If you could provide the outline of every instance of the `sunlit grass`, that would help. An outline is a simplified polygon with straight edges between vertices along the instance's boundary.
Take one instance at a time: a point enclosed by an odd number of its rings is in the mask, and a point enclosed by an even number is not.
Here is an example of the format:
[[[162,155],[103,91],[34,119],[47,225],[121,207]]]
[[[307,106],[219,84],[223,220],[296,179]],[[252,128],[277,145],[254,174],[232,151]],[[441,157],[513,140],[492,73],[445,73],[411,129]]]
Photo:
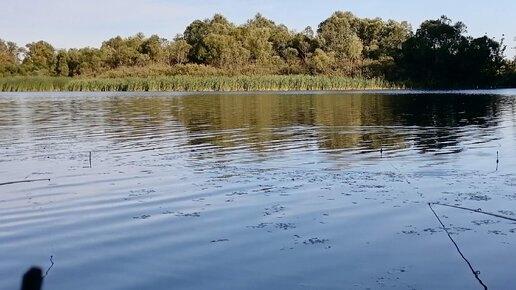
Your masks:
[[[368,79],[359,77],[350,78],[342,77],[295,75],[276,76],[205,76],[201,77],[193,76],[154,77],[148,78],[101,78],[83,79],[48,77],[17,77],[0,79],[0,90],[13,92],[32,91],[275,91],[298,90],[340,90],[363,89],[389,89],[400,88],[400,86],[377,78]]]

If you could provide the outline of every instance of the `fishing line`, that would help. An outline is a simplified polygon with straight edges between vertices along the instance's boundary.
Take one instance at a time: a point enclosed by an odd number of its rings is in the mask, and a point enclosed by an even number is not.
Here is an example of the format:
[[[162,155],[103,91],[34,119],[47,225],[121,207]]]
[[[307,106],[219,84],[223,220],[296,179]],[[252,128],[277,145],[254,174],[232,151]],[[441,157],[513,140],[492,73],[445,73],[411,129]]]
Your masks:
[[[443,223],[434,210],[431,205],[431,203],[428,203],[428,205],[435,216],[448,236],[451,241],[454,245],[456,249],[465,262],[467,263],[470,269],[479,283],[482,285],[485,290],[489,289],[488,288],[479,277],[480,271],[476,271],[473,267],[471,263],[469,261],[464,255],[457,244],[451,236],[448,230]]]

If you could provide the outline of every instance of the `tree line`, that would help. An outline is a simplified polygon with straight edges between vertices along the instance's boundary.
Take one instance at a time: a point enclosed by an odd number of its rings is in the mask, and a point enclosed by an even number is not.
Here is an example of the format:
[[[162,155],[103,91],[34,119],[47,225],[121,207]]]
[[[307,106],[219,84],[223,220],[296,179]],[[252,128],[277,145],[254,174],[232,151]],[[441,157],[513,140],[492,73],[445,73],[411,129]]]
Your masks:
[[[504,58],[505,45],[487,36],[476,38],[466,36],[466,26],[461,22],[454,23],[445,16],[435,20],[425,20],[414,33],[408,22],[385,21],[380,18],[358,18],[350,12],[338,11],[322,22],[315,31],[310,26],[298,33],[283,25],[279,25],[259,14],[242,25],[237,26],[220,14],[215,14],[211,19],[196,20],[187,26],[184,32],[170,41],[157,35],[147,37],[141,33],[126,38],[118,36],[103,42],[100,48],[56,49],[48,42],[42,41],[30,43],[23,47],[0,39],[0,76],[32,76],[101,77],[192,75],[196,76],[217,75],[321,75],[374,78],[406,82],[412,86],[427,87],[470,87],[511,86],[516,84],[516,63]]]

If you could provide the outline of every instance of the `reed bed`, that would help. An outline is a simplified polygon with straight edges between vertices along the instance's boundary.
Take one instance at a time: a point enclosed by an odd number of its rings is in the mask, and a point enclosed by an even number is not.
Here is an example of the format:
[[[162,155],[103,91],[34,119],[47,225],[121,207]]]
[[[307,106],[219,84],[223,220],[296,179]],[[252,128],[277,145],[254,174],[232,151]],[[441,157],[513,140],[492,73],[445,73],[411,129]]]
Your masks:
[[[397,85],[378,78],[372,78],[368,79],[359,77],[350,78],[346,77],[298,75],[273,75],[271,76],[181,76],[138,78],[133,77],[127,78],[94,78],[88,79],[48,77],[22,77],[0,78],[0,91],[18,92],[29,91],[269,91],[308,90],[341,90],[364,89],[391,89],[402,88]]]
[[[62,77],[10,77],[6,78],[0,78],[0,91],[18,92],[19,91],[65,91],[68,83],[70,82],[70,78]]]

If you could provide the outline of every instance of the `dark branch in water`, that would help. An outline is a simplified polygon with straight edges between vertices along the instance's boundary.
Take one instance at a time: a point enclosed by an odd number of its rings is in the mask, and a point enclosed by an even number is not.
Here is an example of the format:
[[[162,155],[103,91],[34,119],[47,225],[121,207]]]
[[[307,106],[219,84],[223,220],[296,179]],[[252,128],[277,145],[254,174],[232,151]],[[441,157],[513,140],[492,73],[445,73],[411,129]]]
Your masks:
[[[479,277],[480,271],[476,271],[473,267],[471,263],[469,261],[464,255],[457,244],[453,239],[450,234],[448,230],[445,226],[432,207],[432,203],[428,203],[428,205],[435,216],[448,236],[451,241],[454,245],[456,249],[465,262],[467,263],[470,269],[479,283],[482,285],[485,290],[489,289],[488,288]]]
[[[51,265],[49,267],[46,271],[44,276],[43,277],[43,278],[47,276],[49,272],[54,265],[53,258],[52,254],[50,257],[50,259]]]
[[[433,203],[431,204],[445,206],[469,211],[478,213],[492,216],[516,222],[516,218],[513,218],[497,214],[486,212],[482,211],[482,209],[474,209],[458,206],[446,204],[438,203]]]
[[[14,181],[2,183],[0,183],[0,186],[5,185],[20,183],[32,182],[41,181],[50,181],[50,179],[35,179],[31,180],[28,180]]]

